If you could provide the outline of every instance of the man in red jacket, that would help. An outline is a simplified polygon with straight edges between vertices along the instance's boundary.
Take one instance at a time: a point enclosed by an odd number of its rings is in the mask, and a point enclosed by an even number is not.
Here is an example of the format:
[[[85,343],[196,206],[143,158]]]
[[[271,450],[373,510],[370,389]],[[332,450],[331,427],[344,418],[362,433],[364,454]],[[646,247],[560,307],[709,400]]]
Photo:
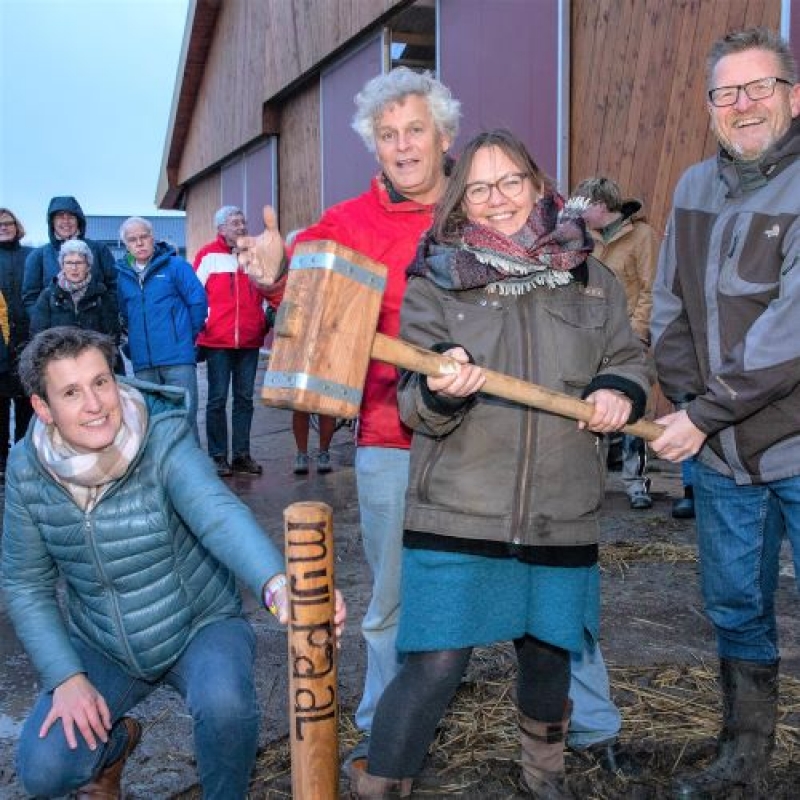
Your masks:
[[[431,225],[433,208],[446,189],[446,153],[457,133],[460,105],[437,79],[402,67],[369,81],[355,99],[357,109],[352,126],[375,155],[381,170],[364,194],[329,208],[317,223],[303,230],[294,241],[332,240],[362,253],[389,269],[378,324],[378,331],[396,338],[400,325],[400,308],[406,284],[406,268],[412,261],[421,235]],[[361,627],[367,644],[367,670],[364,693],[355,718],[363,736],[350,758],[365,758],[374,709],[383,690],[399,669],[395,645],[399,608],[399,586],[410,431],[400,422],[396,401],[397,369],[373,360],[368,369],[360,411],[356,460],[356,473],[363,544],[373,575],[372,597]],[[282,286],[281,268],[288,256],[278,230],[274,211],[270,207],[263,212],[267,229],[261,237],[242,239],[240,259],[260,286]]]
[[[217,230],[217,238],[200,249],[195,258],[193,267],[208,296],[209,315],[205,327],[197,339],[207,363],[208,394],[206,415],[207,451],[216,464],[218,475],[225,477],[238,473],[260,475],[263,469],[250,455],[250,437],[253,412],[253,394],[260,350],[267,330],[264,301],[276,293],[257,288],[237,262],[236,239],[248,233],[244,213],[236,206],[224,206],[217,211],[214,219]],[[231,385],[233,396],[231,420],[232,460],[228,460],[227,396]]]

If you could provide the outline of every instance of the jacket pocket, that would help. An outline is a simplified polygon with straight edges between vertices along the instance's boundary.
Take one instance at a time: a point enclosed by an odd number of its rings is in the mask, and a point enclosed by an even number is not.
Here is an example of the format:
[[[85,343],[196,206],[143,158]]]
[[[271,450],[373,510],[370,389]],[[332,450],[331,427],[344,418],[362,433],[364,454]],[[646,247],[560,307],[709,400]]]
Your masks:
[[[605,344],[605,327],[607,319],[607,310],[604,301],[581,298],[580,302],[554,304],[545,306],[548,342],[539,343],[549,348],[556,365],[557,375],[562,384],[573,393],[577,393],[591,381],[601,367]]]

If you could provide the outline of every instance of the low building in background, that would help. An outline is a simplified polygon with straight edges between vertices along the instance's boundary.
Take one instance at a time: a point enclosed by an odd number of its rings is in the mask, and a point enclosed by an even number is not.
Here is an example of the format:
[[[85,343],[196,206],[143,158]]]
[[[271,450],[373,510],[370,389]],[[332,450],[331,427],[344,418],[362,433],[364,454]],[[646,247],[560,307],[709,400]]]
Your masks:
[[[108,246],[116,260],[125,254],[126,250],[124,243],[119,239],[119,232],[121,224],[131,215],[86,215],[87,226],[86,235],[90,238],[100,243]],[[184,214],[178,215],[139,215],[151,223],[154,229],[156,241],[164,241],[174,246],[181,257],[186,258],[186,219]]]

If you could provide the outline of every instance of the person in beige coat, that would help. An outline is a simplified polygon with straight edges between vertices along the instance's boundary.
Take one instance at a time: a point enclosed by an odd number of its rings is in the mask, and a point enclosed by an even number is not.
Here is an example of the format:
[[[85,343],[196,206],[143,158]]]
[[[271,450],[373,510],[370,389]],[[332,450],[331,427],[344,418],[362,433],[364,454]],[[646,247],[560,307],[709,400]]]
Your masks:
[[[648,347],[650,342],[650,318],[652,306],[652,289],[657,263],[659,241],[652,227],[639,217],[642,206],[640,201],[631,199],[623,201],[620,188],[617,183],[607,177],[594,177],[582,181],[572,194],[586,198],[591,202],[583,216],[595,243],[593,255],[609,267],[624,286],[627,302],[627,309],[632,328],[640,340]],[[632,510],[651,508],[650,481],[646,474],[647,456],[645,442],[637,437],[622,434],[622,477]]]

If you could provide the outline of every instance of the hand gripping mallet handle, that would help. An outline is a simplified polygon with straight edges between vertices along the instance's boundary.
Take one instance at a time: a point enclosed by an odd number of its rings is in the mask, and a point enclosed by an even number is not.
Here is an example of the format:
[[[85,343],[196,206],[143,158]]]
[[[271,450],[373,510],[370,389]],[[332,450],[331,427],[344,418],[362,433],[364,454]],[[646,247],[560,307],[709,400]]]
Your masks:
[[[486,381],[480,392],[577,420],[588,422],[593,415],[593,405],[581,399],[550,390],[542,386],[483,368]],[[453,359],[376,332],[372,345],[370,357],[404,369],[434,377],[458,370],[458,363]],[[663,432],[663,427],[655,423],[643,420],[622,427],[622,432],[640,437],[648,441],[656,440]]]
[[[320,502],[298,502],[284,509],[286,574],[288,579],[289,624],[288,631],[290,726],[293,800],[335,800],[339,795],[337,668],[334,617],[335,612],[332,513],[330,506]]]

